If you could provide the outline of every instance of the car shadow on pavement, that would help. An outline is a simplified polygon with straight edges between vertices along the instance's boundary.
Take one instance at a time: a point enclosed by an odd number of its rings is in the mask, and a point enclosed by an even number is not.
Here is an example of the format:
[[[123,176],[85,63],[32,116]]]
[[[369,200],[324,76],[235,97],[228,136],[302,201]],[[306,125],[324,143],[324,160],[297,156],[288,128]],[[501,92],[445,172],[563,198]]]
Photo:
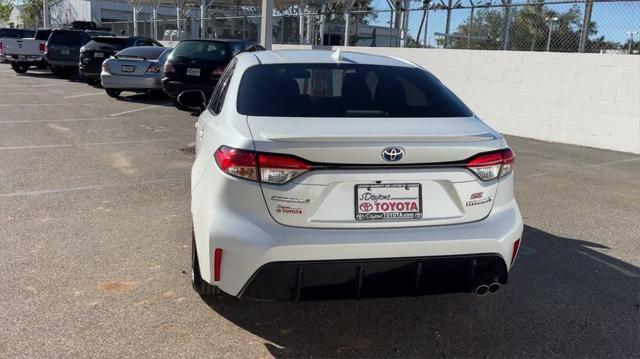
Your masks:
[[[22,74],[16,74],[17,76],[24,77],[45,78],[56,79],[60,79],[49,70],[41,69],[34,70],[36,69],[31,69],[27,72]]]
[[[496,294],[481,297],[471,294],[460,294],[405,298],[290,303],[286,302],[257,302],[226,297],[213,297],[206,302],[210,307],[229,321],[264,339],[268,350],[275,358],[320,357],[499,357],[532,356],[596,357],[600,356],[631,357],[640,352],[639,330],[640,286],[640,269],[605,254],[607,248],[587,241],[559,237],[525,225],[523,245],[509,282]]]

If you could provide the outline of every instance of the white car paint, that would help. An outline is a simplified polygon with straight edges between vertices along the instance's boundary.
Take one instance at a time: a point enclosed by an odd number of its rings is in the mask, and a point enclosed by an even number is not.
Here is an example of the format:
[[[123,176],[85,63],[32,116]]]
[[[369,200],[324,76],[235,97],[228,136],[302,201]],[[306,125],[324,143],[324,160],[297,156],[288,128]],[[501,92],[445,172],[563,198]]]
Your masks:
[[[456,118],[403,118],[390,121],[388,117],[356,118],[304,118],[247,116],[237,112],[237,96],[243,73],[252,67],[272,64],[347,63],[412,68],[415,64],[386,57],[344,52],[337,55],[328,51],[266,51],[238,55],[222,108],[217,115],[206,109],[200,116],[196,125],[196,156],[191,173],[192,211],[195,242],[202,279],[231,295],[238,296],[258,269],[269,263],[295,261],[317,261],[466,255],[492,253],[501,257],[507,270],[512,264],[515,242],[522,237],[523,223],[513,192],[513,172],[498,179],[482,181],[468,168],[457,166],[431,168],[411,167],[383,171],[378,166],[385,164],[379,153],[388,145],[402,146],[406,154],[402,164],[409,165],[463,161],[477,154],[508,148],[504,138],[475,116]],[[227,175],[217,164],[213,154],[222,146],[253,151],[292,155],[316,163],[354,164],[371,165],[371,169],[322,169],[306,172],[285,184],[260,183]],[[357,221],[354,217],[354,185],[377,182],[386,183],[419,183],[422,189],[423,215],[421,219],[406,221]],[[214,278],[214,250],[222,249],[219,281]],[[278,209],[284,204],[295,209],[296,214]],[[469,204],[479,192],[480,202]]]

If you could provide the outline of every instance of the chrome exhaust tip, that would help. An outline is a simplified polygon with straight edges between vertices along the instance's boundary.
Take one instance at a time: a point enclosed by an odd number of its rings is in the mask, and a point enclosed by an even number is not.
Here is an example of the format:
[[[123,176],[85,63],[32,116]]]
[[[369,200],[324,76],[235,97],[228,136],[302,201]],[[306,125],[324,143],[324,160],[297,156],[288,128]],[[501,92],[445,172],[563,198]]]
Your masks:
[[[500,283],[494,282],[488,286],[488,291],[493,294],[499,291],[501,287]]]
[[[477,296],[482,296],[486,295],[489,291],[489,287],[486,285],[481,285],[477,287],[475,292]]]

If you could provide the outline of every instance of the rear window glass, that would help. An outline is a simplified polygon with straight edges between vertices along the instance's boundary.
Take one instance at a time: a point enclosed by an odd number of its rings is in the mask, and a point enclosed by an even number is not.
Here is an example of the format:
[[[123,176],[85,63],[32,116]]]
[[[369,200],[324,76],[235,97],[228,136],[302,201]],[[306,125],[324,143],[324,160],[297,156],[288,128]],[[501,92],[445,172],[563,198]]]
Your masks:
[[[0,38],[4,37],[7,38],[29,38],[34,36],[35,32],[30,30],[16,29],[0,29]]]
[[[49,39],[49,43],[56,44],[66,45],[71,46],[79,46],[83,45],[83,33],[75,31],[53,31]]]
[[[103,37],[94,38],[85,45],[85,49],[97,49],[105,47],[121,50],[127,47],[129,40],[125,38]]]
[[[252,116],[309,117],[467,117],[472,115],[471,111],[454,95],[432,75],[420,69],[412,68],[371,65],[343,64],[277,64],[250,67],[244,74],[239,88],[237,108],[239,113]]]
[[[51,32],[51,30],[37,30],[35,37],[35,39],[40,40],[47,40]]]
[[[184,41],[178,44],[175,48],[172,55],[174,57],[183,57],[201,60],[222,60],[230,57],[227,43],[222,42]]]
[[[126,49],[119,52],[116,56],[121,57],[132,57],[156,60],[168,49],[163,47],[149,46],[144,46],[142,47],[131,47]]]

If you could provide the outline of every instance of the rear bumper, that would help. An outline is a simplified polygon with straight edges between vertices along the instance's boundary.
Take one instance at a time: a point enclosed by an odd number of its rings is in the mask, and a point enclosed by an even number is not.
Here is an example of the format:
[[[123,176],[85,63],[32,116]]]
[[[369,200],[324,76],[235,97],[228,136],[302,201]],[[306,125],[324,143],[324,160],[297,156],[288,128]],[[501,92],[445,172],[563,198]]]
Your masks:
[[[301,299],[324,296],[311,295],[323,289],[331,292],[334,287],[345,288],[350,297],[355,297],[353,286],[358,284],[355,276],[362,266],[366,289],[360,296],[386,296],[370,288],[369,284],[384,280],[387,285],[375,284],[380,288],[386,288],[390,296],[470,291],[470,281],[496,279],[502,283],[506,282],[509,269],[513,259],[514,242],[522,237],[523,221],[512,191],[511,175],[499,186],[491,213],[483,220],[462,224],[419,227],[351,229],[330,229],[287,227],[276,223],[268,214],[262,195],[254,184],[237,182],[242,185],[224,187],[224,192],[216,192],[211,185],[203,185],[207,180],[198,181],[192,192],[192,212],[197,251],[202,278],[229,294],[249,298],[287,300],[296,299],[293,289],[301,288]],[[492,269],[470,277],[468,273],[472,260],[491,256]],[[217,247],[223,250],[219,281],[213,281],[214,263],[214,252]],[[418,262],[429,269],[429,279],[415,287]],[[221,204],[227,196],[234,197],[234,203],[247,203],[245,207],[230,209]],[[303,269],[303,286],[298,286],[297,272]],[[332,272],[328,278],[317,279],[324,271]],[[407,282],[399,287],[395,288],[394,282]],[[432,284],[432,279],[446,286]],[[276,284],[269,288],[270,281]],[[335,294],[326,294],[328,299]]]
[[[79,73],[83,76],[88,78],[92,78],[99,79],[101,75],[100,69],[93,68],[82,65],[80,65],[79,68]]]
[[[46,61],[52,66],[59,67],[71,67],[78,68],[79,66],[78,61],[73,61],[52,59],[52,58],[45,56]]]
[[[19,62],[26,63],[24,62],[36,63],[40,62],[43,60],[43,56],[39,55],[22,55],[22,59],[19,55],[5,55],[5,57],[6,61],[11,62]]]
[[[198,90],[202,91],[207,99],[210,97],[217,83],[217,81],[212,80],[212,82],[207,84],[189,83],[178,81],[172,80],[168,78],[163,78],[161,82],[162,82],[162,87],[169,97],[173,98],[177,98],[179,94],[185,91],[194,90]]]
[[[409,296],[461,292],[472,292],[479,284],[498,282],[506,285],[508,275],[504,260],[497,254],[471,255],[386,259],[372,259],[332,261],[287,262],[269,263],[257,270],[240,293],[239,297],[261,300],[293,301],[306,300],[350,299]]]
[[[100,74],[101,83],[103,88],[129,90],[140,90],[161,89],[162,87],[159,75],[154,76],[149,74],[141,76],[125,76],[115,75],[104,72]]]

